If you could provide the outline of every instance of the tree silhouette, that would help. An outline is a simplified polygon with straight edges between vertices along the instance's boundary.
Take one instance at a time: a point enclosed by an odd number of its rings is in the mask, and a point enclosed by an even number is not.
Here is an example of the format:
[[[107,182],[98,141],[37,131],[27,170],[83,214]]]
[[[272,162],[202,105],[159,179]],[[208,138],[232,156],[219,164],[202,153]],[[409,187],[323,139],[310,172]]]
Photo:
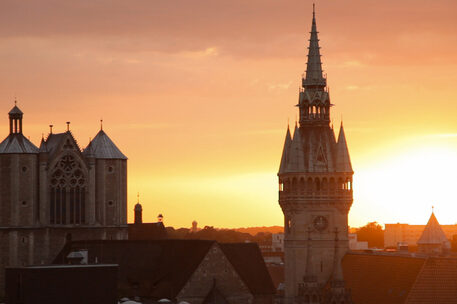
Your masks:
[[[362,227],[358,228],[356,233],[357,235],[357,240],[360,241],[367,241],[370,248],[374,247],[379,248],[383,248],[384,246],[384,230],[383,230],[381,225],[380,225],[376,222],[369,222],[368,224]]]

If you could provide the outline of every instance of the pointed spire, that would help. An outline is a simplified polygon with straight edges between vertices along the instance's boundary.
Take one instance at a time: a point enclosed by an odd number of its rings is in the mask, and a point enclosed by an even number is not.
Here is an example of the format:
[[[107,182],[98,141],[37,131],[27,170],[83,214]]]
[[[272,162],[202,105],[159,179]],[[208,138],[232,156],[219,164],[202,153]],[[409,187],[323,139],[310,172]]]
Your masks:
[[[423,231],[421,236],[417,242],[417,244],[441,244],[445,243],[447,244],[449,242],[440,225],[436,217],[435,216],[433,210],[432,213],[426,226]]]
[[[47,152],[47,147],[46,142],[44,138],[44,136],[42,133],[42,137],[40,145],[39,150],[40,153],[44,153]]]
[[[338,138],[337,147],[337,159],[336,166],[337,172],[353,172],[349,154],[345,136],[343,125],[342,121],[341,123],[340,130]]]
[[[316,23],[315,12],[315,7],[313,3],[313,11],[312,28],[310,34],[309,44],[308,51],[308,59],[307,63],[306,76],[303,80],[303,86],[326,86],[326,80],[323,75],[321,58],[320,51],[318,35]]]
[[[290,148],[292,142],[290,130],[289,125],[288,123],[286,134],[283,150],[281,160],[279,171],[279,174],[284,173],[287,167],[288,160],[288,156]]]
[[[300,130],[296,124],[295,126],[294,133],[291,145],[290,147],[288,164],[287,171],[290,172],[303,172],[305,168],[304,167],[304,157],[303,144],[302,142]]]

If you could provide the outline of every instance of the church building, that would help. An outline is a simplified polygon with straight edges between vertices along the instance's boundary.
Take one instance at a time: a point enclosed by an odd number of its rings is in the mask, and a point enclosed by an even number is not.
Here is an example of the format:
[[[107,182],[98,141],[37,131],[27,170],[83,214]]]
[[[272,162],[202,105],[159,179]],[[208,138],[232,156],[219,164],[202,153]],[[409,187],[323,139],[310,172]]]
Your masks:
[[[299,125],[295,125],[293,136],[288,128],[287,131],[278,175],[279,179],[279,203],[284,214],[285,238],[284,242],[285,262],[285,295],[286,303],[352,303],[349,290],[345,288],[341,262],[349,247],[348,238],[348,213],[353,201],[352,179],[353,173],[344,131],[342,123],[336,140],[330,116],[331,105],[326,76],[323,74],[315,13],[313,8],[311,35],[309,42],[306,72],[302,79],[297,107],[299,108]]]
[[[112,239],[116,240],[127,239],[128,235],[127,220],[127,158],[115,145],[102,128],[85,149],[81,149],[70,131],[68,122],[66,132],[53,134],[52,125],[49,135],[42,139],[39,149],[23,135],[23,112],[15,105],[9,113],[9,134],[0,144],[0,294],[4,289],[4,268],[10,266],[19,266],[50,263],[68,240]]]

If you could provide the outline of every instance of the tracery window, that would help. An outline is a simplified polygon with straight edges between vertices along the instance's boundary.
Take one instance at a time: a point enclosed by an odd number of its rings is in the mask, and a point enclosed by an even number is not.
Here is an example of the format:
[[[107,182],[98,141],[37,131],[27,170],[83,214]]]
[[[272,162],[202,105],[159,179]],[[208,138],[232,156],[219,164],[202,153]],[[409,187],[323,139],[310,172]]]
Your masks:
[[[86,207],[85,203],[86,189],[86,178],[81,165],[72,155],[68,154],[60,159],[53,168],[50,181],[50,224],[81,224],[85,223],[85,211]]]

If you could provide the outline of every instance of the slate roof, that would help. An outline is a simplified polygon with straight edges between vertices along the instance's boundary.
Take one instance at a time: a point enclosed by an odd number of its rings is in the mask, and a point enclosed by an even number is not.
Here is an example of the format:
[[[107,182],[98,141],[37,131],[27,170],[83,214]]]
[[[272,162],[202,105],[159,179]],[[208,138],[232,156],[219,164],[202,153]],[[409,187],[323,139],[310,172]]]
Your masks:
[[[342,264],[345,283],[347,288],[351,288],[352,297],[355,304],[403,304],[425,262],[425,258],[418,258],[368,254],[359,254],[351,253],[344,256]]]
[[[449,304],[457,302],[457,258],[429,258],[427,260],[406,300],[405,304]]]
[[[38,148],[29,140],[20,133],[15,133],[9,135],[5,140],[0,143],[0,154],[34,154],[38,153]]]
[[[158,298],[175,298],[206,255],[209,249],[216,242],[201,240],[159,240],[153,241],[100,240],[96,241],[76,241],[67,244],[53,263],[62,263],[69,252],[81,249],[88,249],[89,263],[95,263],[96,258],[98,263],[110,263],[119,264],[119,292],[127,295],[133,285],[138,284],[138,293],[141,297]]]
[[[54,264],[60,264],[65,262],[65,257],[72,251],[84,249],[88,250],[88,263],[110,263],[119,264],[119,289],[122,294],[127,294],[132,288],[132,284],[138,284],[138,293],[141,297],[156,298],[175,298],[195,271],[210,249],[217,242],[205,240],[178,240],[169,239],[152,241],[134,240],[111,240],[77,241],[67,243],[54,261]],[[219,244],[221,249],[247,286],[254,295],[274,294],[275,290],[257,245],[253,243],[243,244]]]
[[[12,115],[16,115],[14,114],[20,115],[24,114],[23,113],[16,105],[10,110],[11,111],[7,114]]]
[[[221,243],[220,246],[222,250],[232,265],[237,271],[241,278],[249,288],[252,294],[257,295],[268,295],[275,294],[275,289],[267,268],[265,264],[259,248],[256,243]]]
[[[100,130],[95,137],[84,151],[83,153],[86,154],[91,153],[95,158],[100,159],[128,159],[118,148],[114,143],[103,130]]]
[[[448,245],[450,243],[449,242],[433,212],[432,213],[426,226],[421,236],[417,242],[418,245],[429,244],[444,244]]]

